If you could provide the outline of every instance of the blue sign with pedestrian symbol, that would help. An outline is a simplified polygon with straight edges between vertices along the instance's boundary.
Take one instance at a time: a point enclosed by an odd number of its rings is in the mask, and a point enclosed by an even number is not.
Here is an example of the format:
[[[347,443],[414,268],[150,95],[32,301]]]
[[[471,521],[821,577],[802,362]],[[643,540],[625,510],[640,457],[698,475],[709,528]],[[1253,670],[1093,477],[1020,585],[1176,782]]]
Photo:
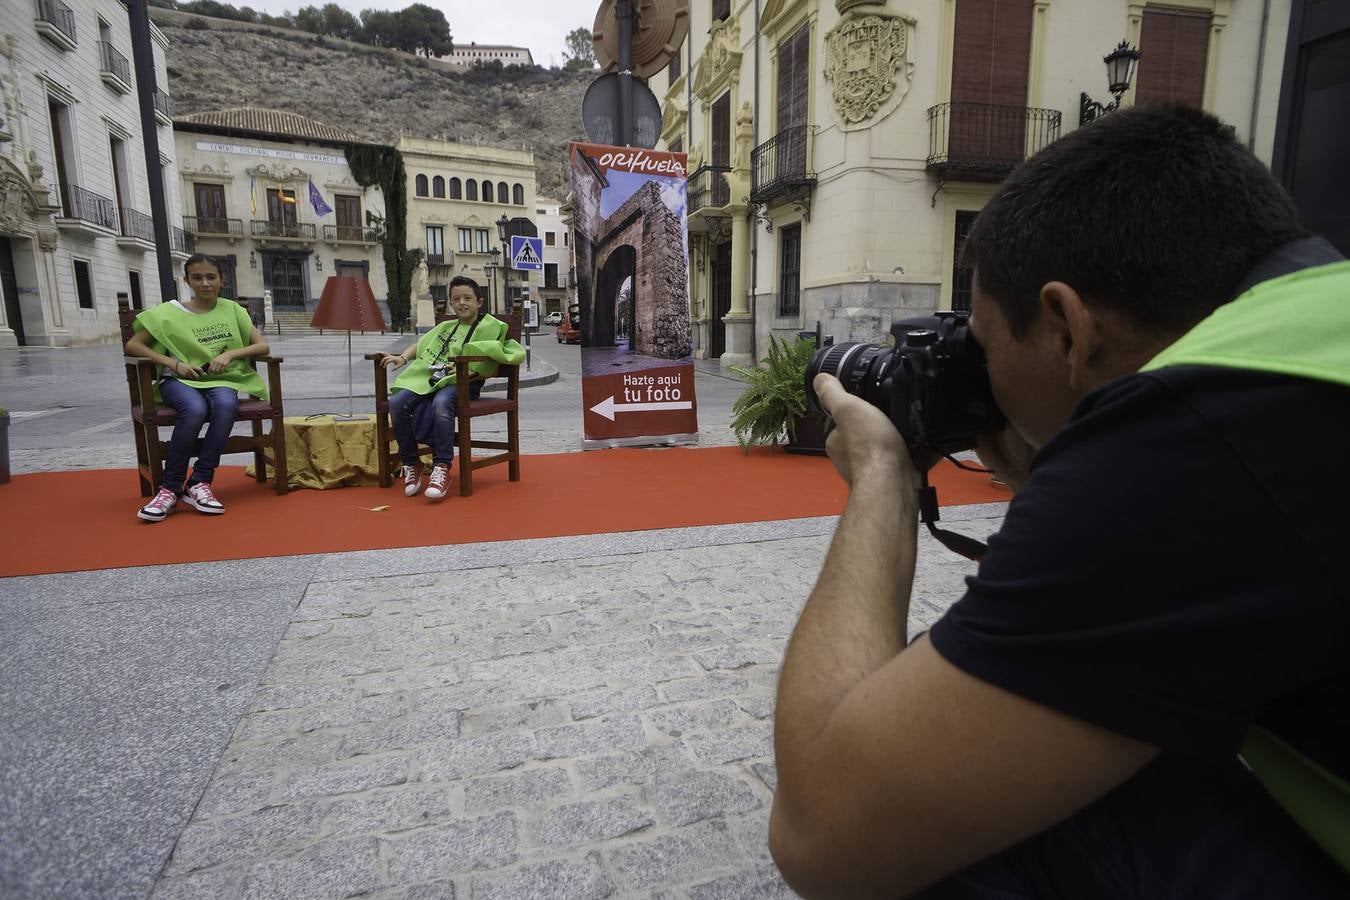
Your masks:
[[[511,267],[517,270],[542,271],[543,267],[542,254],[542,239],[517,235],[512,235],[511,240]]]

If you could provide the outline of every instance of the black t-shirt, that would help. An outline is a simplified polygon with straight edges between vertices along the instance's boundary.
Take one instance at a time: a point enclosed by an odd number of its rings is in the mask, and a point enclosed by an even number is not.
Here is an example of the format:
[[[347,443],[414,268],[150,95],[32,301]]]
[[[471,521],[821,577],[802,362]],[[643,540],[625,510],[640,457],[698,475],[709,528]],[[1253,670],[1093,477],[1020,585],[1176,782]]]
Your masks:
[[[1085,397],[1065,429],[1041,449],[966,593],[930,631],[932,644],[944,658],[976,677],[1085,721],[1152,744],[1184,766],[1228,766],[1253,723],[1270,729],[1341,776],[1350,779],[1350,593],[1344,573],[1350,508],[1350,389],[1327,383],[1241,370],[1190,366],[1122,377]],[[1215,819],[1227,813],[1216,798]]]

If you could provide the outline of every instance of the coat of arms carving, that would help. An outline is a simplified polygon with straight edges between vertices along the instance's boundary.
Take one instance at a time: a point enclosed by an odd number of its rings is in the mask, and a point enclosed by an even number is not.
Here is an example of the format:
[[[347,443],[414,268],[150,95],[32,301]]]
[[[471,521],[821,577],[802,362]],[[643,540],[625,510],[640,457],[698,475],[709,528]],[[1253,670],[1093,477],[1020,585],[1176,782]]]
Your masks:
[[[861,13],[851,10],[825,37],[826,60],[825,77],[833,83],[832,93],[835,107],[845,129],[864,127],[874,118],[888,114],[907,95],[914,65],[907,59],[908,27],[915,23],[912,18],[881,14],[875,12]]]

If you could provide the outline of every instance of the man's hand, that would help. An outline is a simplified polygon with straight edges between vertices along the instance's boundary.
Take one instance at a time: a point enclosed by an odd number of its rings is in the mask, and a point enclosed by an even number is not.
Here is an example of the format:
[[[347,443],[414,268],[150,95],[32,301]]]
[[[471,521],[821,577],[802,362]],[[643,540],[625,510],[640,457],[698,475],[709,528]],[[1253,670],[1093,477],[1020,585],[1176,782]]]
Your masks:
[[[218,374],[224,371],[229,365],[233,361],[234,357],[231,351],[224,351],[209,362],[207,367],[207,371],[213,374]]]
[[[1029,467],[1036,450],[1010,424],[1001,431],[982,435],[978,440],[976,451],[981,463],[993,472],[995,476],[1016,492],[1027,479]]]
[[[905,483],[900,487],[918,488],[918,478],[907,447],[890,419],[877,408],[864,400],[848,393],[834,376],[822,373],[816,376],[813,385],[822,406],[830,416],[834,425],[826,441],[827,452],[840,475],[852,489],[861,481],[877,476],[888,480],[899,479]]]

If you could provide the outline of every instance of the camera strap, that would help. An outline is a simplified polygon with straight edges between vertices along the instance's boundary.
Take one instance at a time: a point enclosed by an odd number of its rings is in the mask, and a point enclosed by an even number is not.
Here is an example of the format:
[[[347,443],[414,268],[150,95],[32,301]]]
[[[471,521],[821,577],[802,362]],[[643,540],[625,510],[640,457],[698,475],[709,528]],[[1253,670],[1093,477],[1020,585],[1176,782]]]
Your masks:
[[[940,528],[936,525],[940,518],[936,489],[928,483],[928,474],[926,470],[921,470],[921,485],[918,492],[919,496],[920,519],[928,528],[933,537],[949,550],[973,561],[979,562],[987,550],[987,545],[975,539]]]

